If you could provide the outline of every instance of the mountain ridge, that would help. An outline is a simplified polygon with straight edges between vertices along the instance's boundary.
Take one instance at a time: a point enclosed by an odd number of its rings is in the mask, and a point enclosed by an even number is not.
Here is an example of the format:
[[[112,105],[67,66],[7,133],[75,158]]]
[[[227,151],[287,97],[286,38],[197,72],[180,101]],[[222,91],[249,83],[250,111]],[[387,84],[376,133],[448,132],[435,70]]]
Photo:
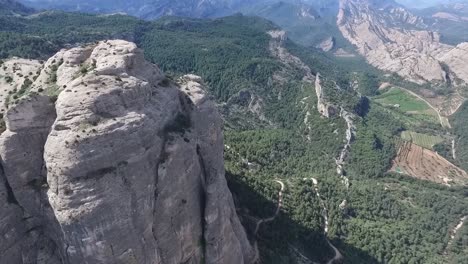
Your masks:
[[[453,87],[412,84],[393,74],[376,70],[358,57],[340,58],[314,48],[297,45],[283,29],[268,20],[239,14],[217,19],[204,19],[167,17],[154,21],[145,21],[122,15],[96,15],[60,12],[46,12],[32,16],[1,16],[0,33],[1,56],[0,85],[9,92],[0,94],[1,105],[30,113],[17,105],[29,106],[36,101],[33,92],[45,96],[51,118],[34,120],[47,126],[54,115],[58,121],[47,141],[47,156],[33,144],[25,144],[39,161],[47,159],[40,173],[27,173],[35,180],[25,184],[10,171],[25,169],[23,165],[8,168],[8,182],[1,175],[0,196],[6,202],[1,205],[16,208],[15,201],[29,206],[20,190],[40,189],[39,194],[51,192],[53,210],[59,208],[59,225],[69,232],[82,225],[100,232],[103,225],[106,236],[90,237],[91,241],[107,240],[109,227],[119,228],[129,220],[139,223],[140,217],[120,217],[119,213],[132,215],[147,212],[142,206],[153,200],[153,178],[158,175],[156,210],[158,217],[144,217],[145,222],[112,234],[126,236],[109,247],[106,241],[92,251],[114,263],[135,256],[145,263],[153,261],[150,246],[147,255],[140,246],[142,236],[150,244],[154,239],[147,233],[154,233],[161,246],[162,263],[181,262],[189,259],[202,264],[201,253],[217,245],[227,245],[229,252],[220,253],[239,263],[241,254],[246,261],[253,255],[265,263],[279,264],[300,262],[327,263],[340,253],[347,263],[369,264],[382,263],[462,263],[466,256],[463,238],[466,227],[456,228],[468,213],[465,185],[466,175],[460,171],[458,178],[446,171],[429,170],[443,160],[449,170],[463,163],[467,153],[463,143],[465,104],[450,121],[456,131],[444,126],[434,110],[427,105]],[[228,224],[220,229],[239,231],[238,238],[245,242],[241,230],[245,230],[248,241],[239,249],[235,239],[216,242],[230,234],[212,232],[208,240],[199,239],[200,230],[207,231],[212,221],[200,221],[203,207],[210,192],[223,214],[230,217],[220,221]],[[144,51],[144,57],[168,74],[164,78],[151,66],[133,58],[133,45],[121,49],[104,45],[117,36],[136,42]],[[54,242],[43,234],[55,235],[55,229],[41,233],[34,216],[27,224],[37,228],[31,232],[33,240],[46,245],[39,256],[54,250]],[[383,19],[381,37],[385,29],[416,20],[399,10],[392,15],[369,14]],[[86,235],[78,229],[75,235],[56,233],[71,245],[73,259],[78,259],[87,240],[77,242],[79,251],[73,252],[74,237],[82,238]],[[222,184],[205,192],[203,187],[214,177],[202,177],[216,172],[218,183],[222,183],[225,170],[229,191]],[[86,49],[96,45],[107,58],[94,64]],[[74,55],[63,61],[48,59],[63,47]],[[117,224],[107,217],[115,206],[104,207],[114,196],[117,201]],[[116,77],[112,74],[121,71],[120,54],[129,57],[128,69]],[[34,80],[42,64],[26,58],[47,59],[49,66]],[[167,137],[164,152],[151,143]],[[91,208],[102,209],[103,216],[93,221]],[[128,201],[135,201],[132,190],[139,186],[135,205],[128,207]],[[80,206],[79,197],[86,197],[90,207]],[[12,150],[7,156],[9,162],[13,156],[26,163]],[[50,169],[51,183],[41,181]],[[101,114],[98,122],[90,115],[93,111]],[[12,216],[22,220],[21,212],[13,210]],[[417,96],[419,92],[429,96],[426,102]],[[417,31],[417,24],[402,30]],[[36,249],[28,244],[31,254],[33,260]],[[321,18],[325,17],[323,10],[315,9]],[[150,181],[149,185],[140,183],[136,178]],[[44,89],[30,85],[26,78]],[[26,59],[10,59],[14,54]],[[276,215],[273,221],[258,225]],[[158,127],[169,133],[157,133]],[[139,122],[144,115],[149,122]],[[95,146],[104,151],[99,156]],[[138,158],[153,152],[148,158]],[[140,89],[132,86],[141,82]],[[136,132],[127,134],[125,128]],[[4,137],[11,134],[10,127]],[[230,205],[230,192],[234,205]]]
[[[31,8],[27,7],[15,0],[0,0],[0,13],[7,14],[14,14],[23,15],[32,13],[35,11]]]

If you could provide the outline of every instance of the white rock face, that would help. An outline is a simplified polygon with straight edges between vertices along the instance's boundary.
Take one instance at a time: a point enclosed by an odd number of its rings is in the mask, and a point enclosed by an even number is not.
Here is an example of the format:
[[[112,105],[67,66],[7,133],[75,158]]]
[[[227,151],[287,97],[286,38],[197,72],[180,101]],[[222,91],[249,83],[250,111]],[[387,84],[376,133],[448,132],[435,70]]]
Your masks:
[[[8,109],[5,119],[8,129],[0,137],[1,170],[0,175],[0,233],[0,255],[9,263],[62,263],[66,264],[97,263],[233,263],[252,263],[253,251],[237,215],[224,175],[222,121],[213,103],[207,99],[201,78],[193,75],[183,77],[180,87],[165,77],[157,67],[145,61],[142,52],[133,43],[115,40],[100,43],[94,46],[61,51],[46,62],[42,71],[26,95]]]
[[[324,92],[321,83],[320,74],[317,74],[315,83],[315,87],[317,98],[317,109],[321,115],[327,118],[329,118],[337,114],[336,106],[335,106],[331,104],[326,100],[325,99]]]
[[[455,74],[459,78],[465,82],[468,82],[468,63],[467,65],[468,57],[468,43],[465,42],[458,45],[446,53],[441,55],[439,58],[442,62],[446,63]]]
[[[33,77],[37,75],[37,72],[41,69],[42,65],[37,61],[18,58],[13,58],[7,60],[0,64],[0,88],[1,86],[0,95],[0,113],[4,114],[6,111],[6,105],[13,101],[12,94],[20,91],[22,87],[25,83],[33,81]]]
[[[449,20],[453,21],[458,22],[468,21],[468,17],[464,16],[458,16],[458,15],[446,12],[438,12],[432,15],[433,18],[435,18]]]
[[[466,61],[468,55],[466,51],[467,42],[456,47],[440,43],[440,35],[434,32],[415,29],[426,27],[421,19],[398,5],[385,5],[374,0],[341,0],[337,23],[343,35],[358,48],[359,52],[366,57],[369,63],[380,69],[396,73],[407,79],[421,84],[432,81],[441,82],[446,82],[448,78],[453,79],[459,79],[466,83],[468,82],[468,67],[465,62],[464,66],[460,61]]]
[[[324,40],[318,45],[315,47],[321,49],[323,51],[327,52],[331,51],[334,47],[335,45],[335,41],[333,37],[329,37]]]

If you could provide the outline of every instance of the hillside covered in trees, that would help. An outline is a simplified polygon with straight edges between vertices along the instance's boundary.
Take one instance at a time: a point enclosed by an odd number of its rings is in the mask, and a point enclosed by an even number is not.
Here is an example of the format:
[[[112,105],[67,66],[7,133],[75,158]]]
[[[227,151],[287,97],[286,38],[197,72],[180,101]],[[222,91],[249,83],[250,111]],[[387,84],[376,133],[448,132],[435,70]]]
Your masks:
[[[315,83],[308,81],[303,67],[288,63],[271,52],[273,38],[266,32],[279,29],[275,24],[263,19],[238,15],[214,20],[166,18],[150,22],[122,15],[98,16],[73,13],[47,12],[27,17],[0,16],[0,59],[6,59],[13,56],[38,59],[46,58],[61,48],[111,38],[122,38],[135,41],[144,51],[147,59],[157,64],[175,80],[182,74],[193,73],[203,77],[225,120],[225,159],[229,185],[234,195],[243,222],[253,241],[257,239],[263,263],[297,263],[297,259],[303,258],[316,262],[326,262],[335,255],[327,239],[342,253],[347,263],[466,263],[468,259],[468,228],[464,227],[453,239],[450,232],[468,212],[468,193],[466,187],[447,187],[388,172],[397,151],[396,142],[400,132],[410,128],[393,113],[365,97],[378,93],[376,85],[385,77],[358,59],[347,63],[318,51],[304,48],[288,40],[281,44],[291,55],[299,58],[315,77],[320,72],[326,99],[336,105],[339,113],[327,119],[318,113]],[[347,124],[339,114],[340,109],[353,114],[356,132],[345,163],[346,175],[337,174],[337,159],[346,143]],[[279,187],[275,180],[285,183],[284,203],[276,220],[264,224],[255,232],[257,220],[271,216],[276,210]],[[463,132],[463,121],[454,126],[458,134]],[[316,187],[311,179],[317,180]]]

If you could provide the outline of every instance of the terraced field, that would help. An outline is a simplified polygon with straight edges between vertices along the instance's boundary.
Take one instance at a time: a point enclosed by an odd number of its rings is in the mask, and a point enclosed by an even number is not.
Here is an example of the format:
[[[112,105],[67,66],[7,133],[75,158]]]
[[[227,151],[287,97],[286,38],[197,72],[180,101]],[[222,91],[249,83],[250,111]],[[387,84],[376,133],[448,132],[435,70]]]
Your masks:
[[[391,171],[411,176],[419,179],[426,180],[442,184],[449,185],[459,184],[464,185],[468,183],[468,174],[435,152],[424,148],[410,142],[400,141],[397,157],[394,159]]]
[[[401,138],[406,141],[411,142],[417,145],[427,149],[432,149],[434,145],[443,142],[443,138],[439,136],[433,136],[425,134],[423,134],[411,131],[405,131],[401,133]]]

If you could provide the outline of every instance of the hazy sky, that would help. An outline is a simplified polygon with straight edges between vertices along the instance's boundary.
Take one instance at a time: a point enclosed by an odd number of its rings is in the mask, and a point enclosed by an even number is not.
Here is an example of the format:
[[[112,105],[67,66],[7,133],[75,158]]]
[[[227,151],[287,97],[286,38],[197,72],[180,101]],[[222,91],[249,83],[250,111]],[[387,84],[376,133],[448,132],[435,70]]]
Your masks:
[[[454,3],[461,2],[468,2],[468,0],[395,0],[398,2],[408,7],[413,8],[423,8],[432,6],[440,4]]]
[[[452,3],[463,2],[468,3],[468,0],[394,0],[397,2],[407,7],[412,8],[424,8],[434,6],[440,4]],[[61,3],[61,4],[68,3],[80,3],[82,0],[18,0],[23,3],[27,2],[34,3],[56,3],[54,4]],[[296,1],[300,2],[300,1],[312,4],[315,6],[328,6],[330,2],[334,1],[338,2],[340,0],[287,0],[292,2]],[[144,2],[141,0],[121,0],[117,2]],[[98,0],[89,0],[83,2],[94,3],[102,3]],[[255,0],[251,2],[259,1],[258,2],[262,0]],[[230,0],[235,2],[237,0]],[[190,1],[188,0],[181,0],[184,1]],[[102,1],[105,2],[110,2],[108,1]],[[153,0],[156,2],[158,0]],[[161,2],[168,1],[166,0]]]

